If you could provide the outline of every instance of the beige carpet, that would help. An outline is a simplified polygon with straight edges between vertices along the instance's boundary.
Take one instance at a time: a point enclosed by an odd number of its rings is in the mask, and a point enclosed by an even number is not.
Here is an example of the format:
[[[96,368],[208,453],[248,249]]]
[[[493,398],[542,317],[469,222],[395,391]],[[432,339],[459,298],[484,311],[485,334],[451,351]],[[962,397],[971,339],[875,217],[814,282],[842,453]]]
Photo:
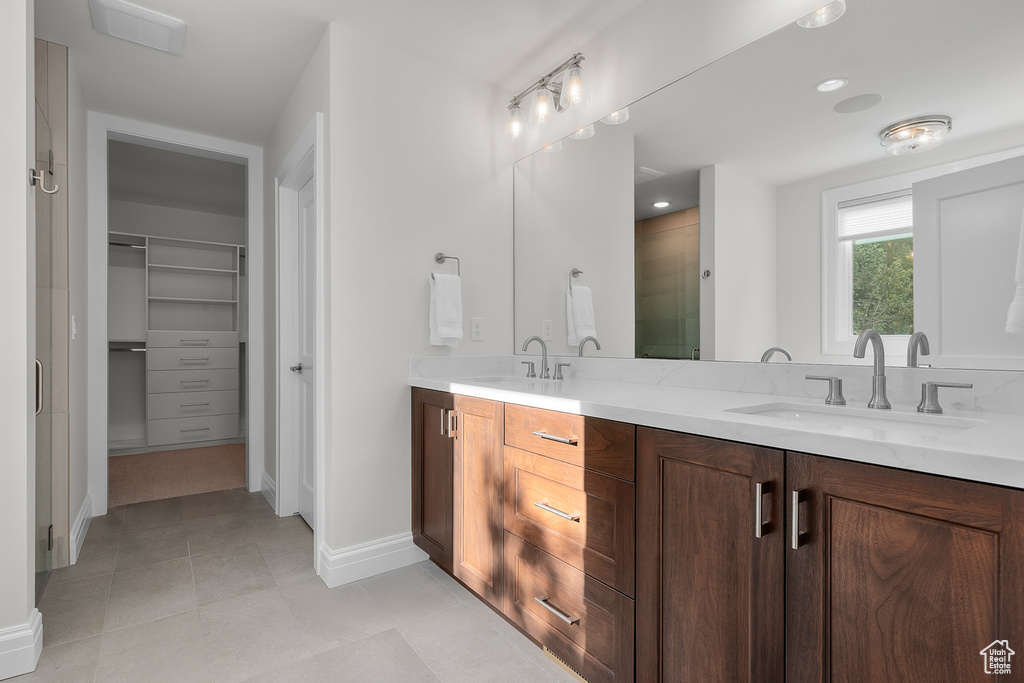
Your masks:
[[[108,457],[109,488],[108,493],[108,505],[113,506],[236,488],[245,486],[245,443],[219,446]]]

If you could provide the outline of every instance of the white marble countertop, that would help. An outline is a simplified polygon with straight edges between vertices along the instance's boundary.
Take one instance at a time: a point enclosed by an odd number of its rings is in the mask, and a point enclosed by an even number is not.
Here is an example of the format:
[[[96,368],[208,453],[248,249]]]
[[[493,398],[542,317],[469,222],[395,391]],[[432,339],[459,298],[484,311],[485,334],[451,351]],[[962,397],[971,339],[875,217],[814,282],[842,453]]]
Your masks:
[[[1024,420],[1020,415],[949,410],[940,415],[917,414],[914,406],[895,406],[890,411],[870,410],[851,401],[849,406],[825,406],[822,399],[591,379],[531,380],[521,377],[496,377],[454,378],[413,376],[408,381],[412,386],[741,442],[1024,489]],[[784,416],[776,417],[731,411],[774,407],[770,404],[783,404]],[[813,413],[806,422],[804,408]]]

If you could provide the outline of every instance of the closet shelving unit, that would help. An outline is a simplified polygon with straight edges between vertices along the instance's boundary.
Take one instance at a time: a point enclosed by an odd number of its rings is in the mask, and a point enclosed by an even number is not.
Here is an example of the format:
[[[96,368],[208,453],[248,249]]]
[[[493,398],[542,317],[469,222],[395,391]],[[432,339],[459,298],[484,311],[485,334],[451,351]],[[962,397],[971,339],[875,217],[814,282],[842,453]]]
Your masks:
[[[240,384],[240,274],[244,248],[239,245],[151,236],[130,236],[111,233],[111,248],[143,248],[142,291],[111,292],[111,353],[128,344],[145,351],[143,382],[126,382],[124,387],[115,386],[115,366],[126,365],[111,354],[111,454],[206,446],[239,441]],[[137,401],[144,413],[140,417],[138,407],[121,425],[114,415],[114,391],[128,391],[132,397],[120,397],[121,404]],[[138,310],[136,298],[143,297],[143,321],[118,321],[120,314],[112,309],[119,297],[127,309]],[[128,329],[134,337],[144,329],[144,342],[114,338],[116,329]],[[137,274],[121,273],[121,280],[138,282]],[[110,288],[116,286],[112,269]],[[134,409],[121,405],[128,413]]]

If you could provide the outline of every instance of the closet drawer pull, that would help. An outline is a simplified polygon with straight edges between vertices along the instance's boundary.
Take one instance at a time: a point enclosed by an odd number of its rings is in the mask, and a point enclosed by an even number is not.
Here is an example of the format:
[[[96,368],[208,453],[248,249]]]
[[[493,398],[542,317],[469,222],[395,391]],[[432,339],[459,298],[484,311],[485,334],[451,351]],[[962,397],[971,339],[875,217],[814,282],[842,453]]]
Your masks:
[[[208,345],[211,339],[188,339],[182,338],[179,342],[183,345]]]
[[[579,522],[580,518],[580,515],[572,515],[557,509],[548,505],[546,501],[538,501],[533,504],[535,506],[570,521]]]
[[[572,625],[579,623],[581,617],[568,615],[547,602],[548,598],[547,596],[538,596],[533,599],[567,624]]]
[[[182,384],[199,383],[209,383],[211,379],[198,379],[194,380],[180,380],[181,385]]]
[[[549,434],[543,431],[533,431],[533,435],[537,436],[544,439],[554,441],[565,444],[574,446],[578,445],[578,439],[573,437],[562,437]]]
[[[180,404],[180,407],[184,409],[187,408],[203,407],[204,406],[209,407],[211,403],[207,402],[201,402],[197,403]]]
[[[201,427],[203,428],[180,429],[181,433],[189,433],[196,432],[209,431],[211,427]]]
[[[181,358],[180,362],[184,364],[207,364],[211,360],[207,357],[208,358]]]

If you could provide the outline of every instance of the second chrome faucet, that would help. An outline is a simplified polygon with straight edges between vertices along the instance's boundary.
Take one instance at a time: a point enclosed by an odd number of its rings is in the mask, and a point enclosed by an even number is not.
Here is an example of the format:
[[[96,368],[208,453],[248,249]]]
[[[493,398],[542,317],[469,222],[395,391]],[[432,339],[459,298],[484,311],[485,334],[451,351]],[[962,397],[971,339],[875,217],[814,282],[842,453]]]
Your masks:
[[[522,349],[524,353],[531,342],[536,341],[540,343],[541,347],[541,362],[539,379],[550,379],[550,372],[548,367],[547,350],[545,342],[541,337],[535,335],[528,338],[524,343]]]
[[[886,395],[885,358],[883,342],[878,332],[873,329],[867,329],[862,332],[856,341],[853,353],[854,358],[865,358],[867,343],[871,342],[874,359],[874,369],[872,379],[872,395],[868,404],[868,408],[885,409],[890,409],[891,405]]]

